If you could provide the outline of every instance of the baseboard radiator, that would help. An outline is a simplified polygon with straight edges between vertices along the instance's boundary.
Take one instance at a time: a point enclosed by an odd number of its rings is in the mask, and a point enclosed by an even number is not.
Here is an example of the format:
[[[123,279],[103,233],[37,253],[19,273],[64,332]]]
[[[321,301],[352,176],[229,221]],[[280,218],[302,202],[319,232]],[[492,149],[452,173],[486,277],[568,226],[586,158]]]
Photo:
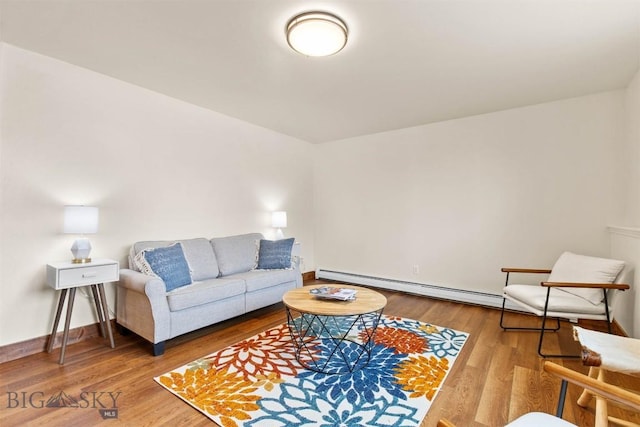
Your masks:
[[[316,278],[348,283],[353,284],[357,284],[410,293],[440,299],[491,307],[502,308],[502,295],[467,290],[457,289],[406,281],[335,271],[323,269],[316,269]],[[510,310],[522,311],[517,306],[507,301],[506,308]]]

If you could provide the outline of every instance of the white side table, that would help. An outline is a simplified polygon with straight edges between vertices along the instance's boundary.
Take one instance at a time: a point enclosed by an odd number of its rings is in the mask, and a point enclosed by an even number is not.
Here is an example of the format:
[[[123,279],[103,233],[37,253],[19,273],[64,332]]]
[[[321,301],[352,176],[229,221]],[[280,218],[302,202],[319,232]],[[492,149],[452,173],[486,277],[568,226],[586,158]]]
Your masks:
[[[91,262],[82,264],[73,263],[69,261],[47,264],[47,282],[53,289],[61,291],[51,336],[48,343],[47,352],[51,352],[53,347],[65,298],[69,290],[65,325],[60,355],[59,364],[63,364],[76,289],[83,286],[90,286],[94,299],[102,336],[106,338],[105,329],[108,333],[111,348],[115,347],[104,289],[103,283],[119,280],[119,262],[108,259],[95,259]]]

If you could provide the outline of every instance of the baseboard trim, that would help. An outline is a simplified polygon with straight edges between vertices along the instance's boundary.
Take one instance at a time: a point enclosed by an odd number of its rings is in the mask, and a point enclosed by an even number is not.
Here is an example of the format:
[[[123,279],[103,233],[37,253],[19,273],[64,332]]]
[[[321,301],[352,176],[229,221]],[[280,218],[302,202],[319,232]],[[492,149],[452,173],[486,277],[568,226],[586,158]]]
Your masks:
[[[0,363],[3,363],[46,351],[46,348],[50,335],[48,335],[6,345],[0,347]],[[76,343],[101,336],[99,323],[97,323],[74,328],[69,330],[67,345]],[[61,347],[63,332],[57,332],[54,343],[54,349]],[[112,330],[115,331],[115,320],[111,320],[112,324]]]
[[[478,305],[496,308],[501,308],[503,300],[502,295],[485,292],[451,288],[401,280],[378,277],[347,272],[319,269],[316,272],[316,278],[376,287],[445,300]],[[519,307],[507,300],[506,308],[510,310],[518,311]]]

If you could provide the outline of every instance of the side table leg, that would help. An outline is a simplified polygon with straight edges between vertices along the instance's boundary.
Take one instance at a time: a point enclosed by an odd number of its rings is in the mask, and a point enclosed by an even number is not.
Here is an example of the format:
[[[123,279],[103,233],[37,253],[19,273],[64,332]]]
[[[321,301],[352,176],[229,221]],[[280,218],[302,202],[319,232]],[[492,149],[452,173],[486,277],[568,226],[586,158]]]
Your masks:
[[[69,329],[75,296],[76,288],[71,288],[70,290],[67,307],[67,311],[64,331],[60,357],[59,364],[64,364],[64,359],[67,342],[68,341]]]
[[[64,305],[64,301],[67,294],[68,289],[62,289],[60,295],[56,314],[52,331],[47,347],[47,352],[51,354],[55,340],[62,310]]]
[[[106,327],[110,341],[111,348],[115,348],[115,346],[110,320],[109,321],[108,306],[106,300],[103,283],[101,283],[97,285],[98,287],[99,293],[102,305],[102,310],[103,310]]]
[[[99,296],[98,294],[97,285],[93,284],[95,285],[90,285],[91,290],[94,298],[95,306],[99,322],[101,337],[106,338],[104,323],[105,315],[102,310],[102,306],[100,302]]]

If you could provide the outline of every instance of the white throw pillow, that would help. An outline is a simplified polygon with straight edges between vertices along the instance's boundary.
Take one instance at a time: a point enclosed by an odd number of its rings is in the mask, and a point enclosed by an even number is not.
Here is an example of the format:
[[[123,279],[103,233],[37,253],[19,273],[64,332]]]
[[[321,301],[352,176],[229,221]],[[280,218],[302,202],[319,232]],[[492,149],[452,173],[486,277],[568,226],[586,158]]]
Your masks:
[[[558,259],[553,267],[548,279],[549,282],[568,282],[591,283],[613,283],[625,265],[624,261],[580,255],[569,252],[564,252]],[[604,298],[602,289],[572,288],[558,288],[564,291],[583,298],[595,305],[600,304]]]

